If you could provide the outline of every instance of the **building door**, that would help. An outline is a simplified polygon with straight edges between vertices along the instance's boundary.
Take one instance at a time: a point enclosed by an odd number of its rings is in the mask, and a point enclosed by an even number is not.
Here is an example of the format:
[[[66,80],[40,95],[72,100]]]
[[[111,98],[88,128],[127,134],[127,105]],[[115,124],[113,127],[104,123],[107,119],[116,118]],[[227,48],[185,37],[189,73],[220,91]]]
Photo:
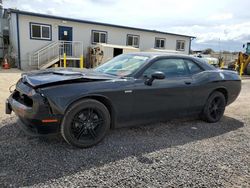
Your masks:
[[[63,53],[66,53],[67,56],[72,56],[72,37],[73,39],[72,34],[72,27],[60,26],[59,27],[59,37],[58,35],[59,40],[64,41],[63,47],[62,45],[60,52],[61,52],[61,56]]]
[[[113,51],[113,57],[115,57],[123,53],[123,49],[118,48],[114,48]]]

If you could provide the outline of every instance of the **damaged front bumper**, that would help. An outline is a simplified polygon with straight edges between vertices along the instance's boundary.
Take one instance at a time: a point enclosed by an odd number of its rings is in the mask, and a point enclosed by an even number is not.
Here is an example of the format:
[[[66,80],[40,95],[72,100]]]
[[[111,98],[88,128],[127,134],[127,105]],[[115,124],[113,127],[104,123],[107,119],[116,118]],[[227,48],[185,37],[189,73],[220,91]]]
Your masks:
[[[59,114],[53,114],[47,99],[27,85],[21,82],[19,82],[16,89],[10,96],[6,101],[5,110],[6,114],[11,114],[12,110],[19,118],[19,125],[23,128],[26,133],[33,136],[36,135],[41,135],[54,134],[60,132],[60,127],[61,121],[63,116]]]

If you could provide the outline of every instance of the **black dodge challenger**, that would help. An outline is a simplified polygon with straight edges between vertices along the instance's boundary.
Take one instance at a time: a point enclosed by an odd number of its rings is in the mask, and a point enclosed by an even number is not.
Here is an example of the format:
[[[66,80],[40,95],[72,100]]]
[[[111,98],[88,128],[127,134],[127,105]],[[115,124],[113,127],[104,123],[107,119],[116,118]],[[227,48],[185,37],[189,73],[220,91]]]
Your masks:
[[[235,71],[221,70],[217,69],[201,60],[189,56],[151,53],[135,53],[120,55],[94,69],[50,69],[22,74],[21,79],[17,82],[16,87],[6,102],[6,113],[10,114],[13,110],[19,118],[21,127],[25,128],[30,134],[41,135],[60,132],[65,140],[70,144],[77,147],[89,147],[94,145],[101,141],[109,129],[119,127],[165,120],[173,118],[192,116],[197,116],[208,122],[214,123],[220,120],[224,113],[225,107],[234,101],[240,93],[241,87],[241,80]]]

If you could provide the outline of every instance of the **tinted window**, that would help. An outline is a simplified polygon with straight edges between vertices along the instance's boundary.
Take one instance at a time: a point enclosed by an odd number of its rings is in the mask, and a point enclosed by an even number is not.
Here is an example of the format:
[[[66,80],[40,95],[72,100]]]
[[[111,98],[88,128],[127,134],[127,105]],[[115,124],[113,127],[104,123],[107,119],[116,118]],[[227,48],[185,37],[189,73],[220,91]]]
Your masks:
[[[160,40],[156,40],[156,47],[159,48],[160,46]]]
[[[102,33],[101,34],[101,43],[105,43],[106,41],[106,34]]]
[[[106,43],[107,41],[107,32],[105,31],[92,31],[92,43]]]
[[[191,61],[187,60],[186,61],[186,62],[188,66],[189,70],[191,74],[196,74],[203,71],[198,65]]]
[[[50,38],[50,28],[48,27],[42,27],[42,37],[45,38]]]
[[[40,26],[36,25],[32,25],[32,37],[35,37],[40,38],[41,36]]]
[[[176,50],[179,51],[184,51],[185,49],[185,41],[177,40],[176,45]]]
[[[150,77],[154,72],[159,71],[163,72],[167,78],[168,77],[183,76],[188,74],[188,71],[186,67],[185,63],[183,59],[163,59],[155,62],[144,72],[143,76],[145,76]]]
[[[138,46],[138,37],[134,37],[134,46]]]
[[[47,25],[44,25],[32,23],[30,24],[31,30],[31,38],[34,39],[43,39],[47,40],[51,39],[51,26]]]
[[[165,48],[165,39],[157,38],[156,37],[155,44],[155,48]]]
[[[92,42],[97,42],[95,43],[99,42],[99,33],[94,33],[94,41]]]
[[[212,65],[208,64],[204,59],[196,57],[193,58],[198,62],[199,62],[199,66],[200,64],[202,68],[206,70],[215,70],[216,68]]]
[[[164,48],[165,46],[165,40],[161,40],[161,46],[159,47]]]
[[[139,47],[139,36],[135,35],[128,35],[127,38],[127,44],[128,46]]]
[[[131,45],[132,47],[133,43],[133,37],[129,36],[128,37],[127,41],[128,40],[127,44],[128,42],[128,45]]]

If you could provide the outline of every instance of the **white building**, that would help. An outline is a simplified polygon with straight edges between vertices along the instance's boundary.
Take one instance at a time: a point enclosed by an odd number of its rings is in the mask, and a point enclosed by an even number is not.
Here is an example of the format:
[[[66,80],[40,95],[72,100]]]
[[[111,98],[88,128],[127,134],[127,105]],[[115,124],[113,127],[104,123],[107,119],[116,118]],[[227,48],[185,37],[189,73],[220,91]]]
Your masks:
[[[4,51],[4,43],[3,30],[4,26],[3,11],[2,0],[0,0],[0,59],[4,58],[3,57]]]
[[[124,26],[108,24],[76,19],[60,17],[56,16],[34,13],[12,9],[5,9],[4,17],[8,20],[9,28],[9,36],[11,48],[11,54],[14,54],[16,61],[16,65],[23,70],[38,68],[44,65],[51,65],[59,61],[61,57],[62,51],[66,53],[68,58],[79,60],[81,55],[87,57],[89,47],[98,43],[105,43],[115,45],[128,46],[132,46],[140,49],[140,51],[146,51],[153,48],[179,51],[185,54],[189,54],[191,44],[192,36],[182,35],[145,29],[128,27]],[[116,55],[121,50],[117,49]]]

